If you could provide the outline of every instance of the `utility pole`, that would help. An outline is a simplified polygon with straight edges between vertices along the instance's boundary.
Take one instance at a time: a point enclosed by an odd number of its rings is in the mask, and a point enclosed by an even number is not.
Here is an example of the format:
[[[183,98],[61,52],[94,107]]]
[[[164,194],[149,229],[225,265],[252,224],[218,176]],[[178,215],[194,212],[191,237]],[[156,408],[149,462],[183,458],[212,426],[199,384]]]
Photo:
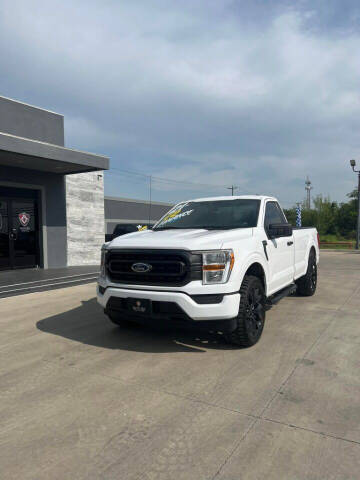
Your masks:
[[[310,182],[308,175],[305,182],[306,198],[306,208],[309,209],[311,208],[311,191],[313,188],[311,185],[311,180]]]
[[[237,186],[233,185],[231,187],[227,187],[227,189],[231,190],[231,194],[233,197],[234,193],[234,190],[237,190],[238,188]]]
[[[360,236],[360,170],[355,170],[356,162],[353,158],[351,161],[350,159],[350,164],[352,168],[355,173],[358,173],[358,212],[357,225],[356,244],[356,249],[359,250]]]

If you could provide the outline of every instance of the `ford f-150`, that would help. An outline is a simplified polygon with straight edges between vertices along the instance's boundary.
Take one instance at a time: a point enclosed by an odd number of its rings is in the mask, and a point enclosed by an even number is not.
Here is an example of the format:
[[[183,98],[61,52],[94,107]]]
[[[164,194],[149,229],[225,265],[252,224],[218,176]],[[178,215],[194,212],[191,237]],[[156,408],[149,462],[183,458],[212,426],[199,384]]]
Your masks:
[[[316,228],[294,228],[288,223],[277,199],[265,196],[235,196],[229,197],[204,198],[186,201],[175,206],[150,229],[124,235],[104,245],[101,254],[101,268],[97,289],[97,298],[110,320],[120,326],[132,321],[156,322],[161,319],[171,324],[185,323],[221,333],[229,343],[241,346],[252,346],[259,340],[263,330],[267,308],[285,296],[295,292],[303,296],[314,295],[317,284],[317,267],[319,259],[319,243]]]

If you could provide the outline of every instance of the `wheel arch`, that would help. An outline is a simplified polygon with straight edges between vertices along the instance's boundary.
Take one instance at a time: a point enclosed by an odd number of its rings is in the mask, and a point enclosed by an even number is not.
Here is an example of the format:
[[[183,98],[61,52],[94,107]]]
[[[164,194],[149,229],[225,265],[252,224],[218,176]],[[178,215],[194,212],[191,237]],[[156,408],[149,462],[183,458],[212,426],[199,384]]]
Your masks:
[[[250,275],[258,277],[261,281],[263,285],[265,293],[266,295],[267,291],[267,269],[265,265],[258,259],[254,259],[246,265],[243,270],[241,277],[241,285],[245,276]]]
[[[313,252],[315,256],[316,260],[318,260],[317,251],[315,246],[312,242],[309,246],[309,247],[306,258],[309,260],[311,253]]]

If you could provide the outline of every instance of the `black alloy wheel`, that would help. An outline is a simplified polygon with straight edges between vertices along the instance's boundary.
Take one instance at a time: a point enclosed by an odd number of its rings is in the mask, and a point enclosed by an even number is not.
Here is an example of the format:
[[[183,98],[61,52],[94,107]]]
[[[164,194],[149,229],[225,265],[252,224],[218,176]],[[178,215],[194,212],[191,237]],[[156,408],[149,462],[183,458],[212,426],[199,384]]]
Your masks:
[[[302,296],[312,296],[315,294],[317,286],[317,266],[316,255],[314,251],[312,250],[309,256],[308,265],[307,271],[305,275],[300,278],[296,281],[297,287],[297,293]]]
[[[311,290],[315,292],[317,284],[317,267],[316,262],[314,257],[312,260],[312,264],[310,268],[311,269],[310,278],[310,286]]]
[[[265,319],[265,294],[263,285],[261,280],[257,277],[249,275],[244,278],[240,291],[240,301],[239,312],[237,318],[237,328],[232,332],[224,336],[229,343],[244,347],[248,347],[257,343],[261,336],[264,327]]]
[[[245,323],[247,332],[254,344],[258,340],[264,327],[265,313],[263,298],[264,296],[260,285],[254,285],[248,292],[247,305],[246,310]]]

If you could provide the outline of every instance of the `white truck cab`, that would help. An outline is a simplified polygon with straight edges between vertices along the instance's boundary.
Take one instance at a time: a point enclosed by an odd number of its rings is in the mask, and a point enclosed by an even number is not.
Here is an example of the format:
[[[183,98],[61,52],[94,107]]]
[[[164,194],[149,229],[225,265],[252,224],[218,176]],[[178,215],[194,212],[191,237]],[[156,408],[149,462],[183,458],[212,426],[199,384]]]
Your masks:
[[[221,332],[229,342],[242,346],[251,346],[259,340],[264,327],[266,306],[295,291],[308,297],[315,293],[317,282],[317,266],[319,259],[319,246],[316,228],[294,228],[288,223],[277,199],[265,196],[227,196],[225,197],[203,198],[182,202],[175,206],[155,224],[153,228],[121,236],[103,246],[101,268],[97,290],[98,301],[110,319],[119,326],[131,320],[149,323],[162,321],[173,324],[195,325],[208,330]]]

